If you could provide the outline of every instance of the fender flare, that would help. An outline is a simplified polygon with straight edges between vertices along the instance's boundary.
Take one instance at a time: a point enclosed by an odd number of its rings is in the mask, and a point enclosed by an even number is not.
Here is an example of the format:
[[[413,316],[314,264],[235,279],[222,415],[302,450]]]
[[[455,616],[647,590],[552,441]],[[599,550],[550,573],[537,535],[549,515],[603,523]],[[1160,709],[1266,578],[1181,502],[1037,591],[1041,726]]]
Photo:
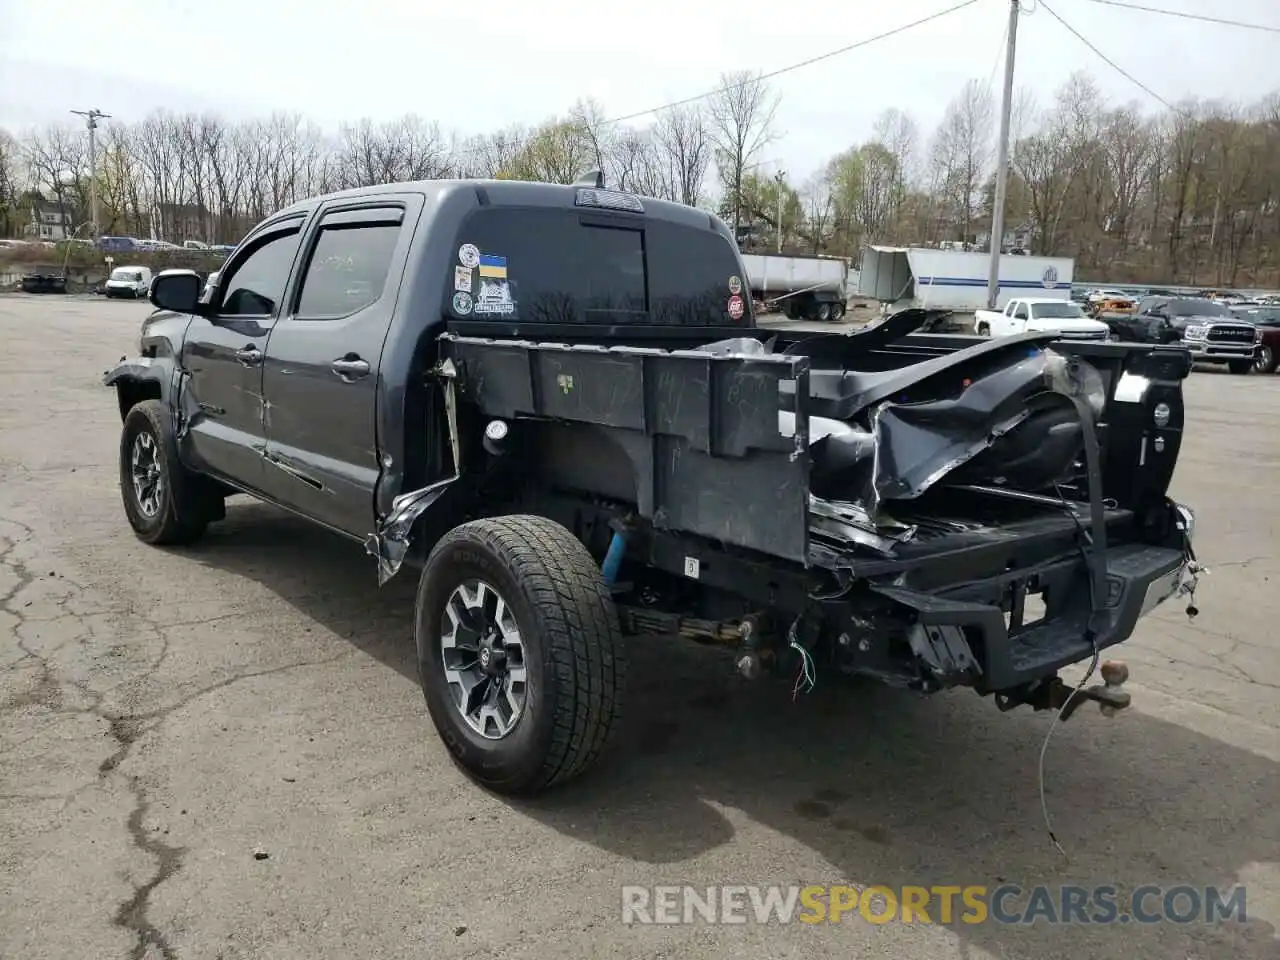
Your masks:
[[[144,357],[122,358],[118,364],[104,373],[102,380],[104,386],[115,389],[117,396],[122,421],[126,418],[130,409],[143,399],[159,399],[169,411],[174,411],[175,382],[178,372],[176,366],[169,357],[155,358]]]

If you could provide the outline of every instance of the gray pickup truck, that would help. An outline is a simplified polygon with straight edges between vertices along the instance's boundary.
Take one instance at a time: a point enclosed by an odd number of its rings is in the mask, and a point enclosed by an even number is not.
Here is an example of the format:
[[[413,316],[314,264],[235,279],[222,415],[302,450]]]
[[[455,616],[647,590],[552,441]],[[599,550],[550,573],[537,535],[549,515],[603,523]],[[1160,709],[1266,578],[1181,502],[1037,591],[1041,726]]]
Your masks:
[[[725,223],[701,210],[610,190],[596,174],[573,185],[445,180],[385,185],[315,198],[280,211],[252,230],[209,284],[190,271],[168,270],[155,277],[137,351],[105,374],[121,414],[120,479],[125,514],[136,536],[151,544],[192,544],[238,494],[273,503],[366,547],[381,583],[407,565],[420,569],[414,626],[424,697],[438,732],[467,773],[498,792],[532,793],[583,771],[611,739],[625,700],[626,633],[665,633],[726,647],[744,678],[778,673],[803,692],[821,676],[865,676],[925,693],[963,685],[1007,708],[1071,710],[1090,699],[1112,709],[1128,703],[1113,669],[1104,684],[1068,689],[1057,672],[1124,641],[1153,606],[1194,588],[1193,513],[1167,496],[1182,437],[1187,350],[1150,345],[1054,341],[1052,331],[989,339],[918,334],[924,311],[903,311],[857,334],[784,334],[756,327],[742,258]]]

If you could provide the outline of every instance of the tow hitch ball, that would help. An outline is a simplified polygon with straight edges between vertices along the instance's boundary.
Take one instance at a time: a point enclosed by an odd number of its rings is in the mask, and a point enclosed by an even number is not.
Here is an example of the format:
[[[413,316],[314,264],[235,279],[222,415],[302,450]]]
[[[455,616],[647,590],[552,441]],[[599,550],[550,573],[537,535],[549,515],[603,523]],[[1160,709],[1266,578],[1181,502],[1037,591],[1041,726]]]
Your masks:
[[[1103,684],[1093,684],[1082,689],[1073,695],[1071,689],[1059,681],[1055,685],[1054,694],[1055,706],[1061,709],[1061,719],[1065,721],[1088,699],[1099,703],[1100,712],[1109,718],[1130,705],[1131,695],[1122,687],[1129,677],[1129,667],[1123,661],[1107,661],[1102,664],[1100,671],[1103,680]]]

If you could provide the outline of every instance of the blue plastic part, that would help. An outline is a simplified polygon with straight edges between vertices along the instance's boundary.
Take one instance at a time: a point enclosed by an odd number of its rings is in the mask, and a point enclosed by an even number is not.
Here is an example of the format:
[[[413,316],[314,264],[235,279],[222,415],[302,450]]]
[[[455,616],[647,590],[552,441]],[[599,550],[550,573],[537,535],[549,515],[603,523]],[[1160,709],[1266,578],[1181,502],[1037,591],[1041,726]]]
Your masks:
[[[602,574],[606,585],[612,585],[616,582],[626,548],[627,539],[624,533],[615,532],[602,565]]]

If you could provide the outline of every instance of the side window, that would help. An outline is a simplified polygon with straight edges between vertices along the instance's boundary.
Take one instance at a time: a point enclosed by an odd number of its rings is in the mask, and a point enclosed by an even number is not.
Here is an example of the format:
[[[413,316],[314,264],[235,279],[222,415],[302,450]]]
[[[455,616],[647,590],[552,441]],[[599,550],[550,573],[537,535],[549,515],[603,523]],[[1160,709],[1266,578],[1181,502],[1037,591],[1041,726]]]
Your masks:
[[[1019,303],[1014,312],[1014,318],[1017,319],[1024,320],[1028,319],[1028,309],[1025,304]]]
[[[289,274],[300,240],[299,231],[295,229],[289,232],[277,234],[255,249],[224,278],[219,279],[226,292],[218,314],[225,316],[257,316],[274,314],[283,296]]]
[[[296,315],[300,319],[333,319],[348,316],[371,305],[382,297],[400,232],[400,222],[343,222],[341,215],[323,223],[303,278]]]

